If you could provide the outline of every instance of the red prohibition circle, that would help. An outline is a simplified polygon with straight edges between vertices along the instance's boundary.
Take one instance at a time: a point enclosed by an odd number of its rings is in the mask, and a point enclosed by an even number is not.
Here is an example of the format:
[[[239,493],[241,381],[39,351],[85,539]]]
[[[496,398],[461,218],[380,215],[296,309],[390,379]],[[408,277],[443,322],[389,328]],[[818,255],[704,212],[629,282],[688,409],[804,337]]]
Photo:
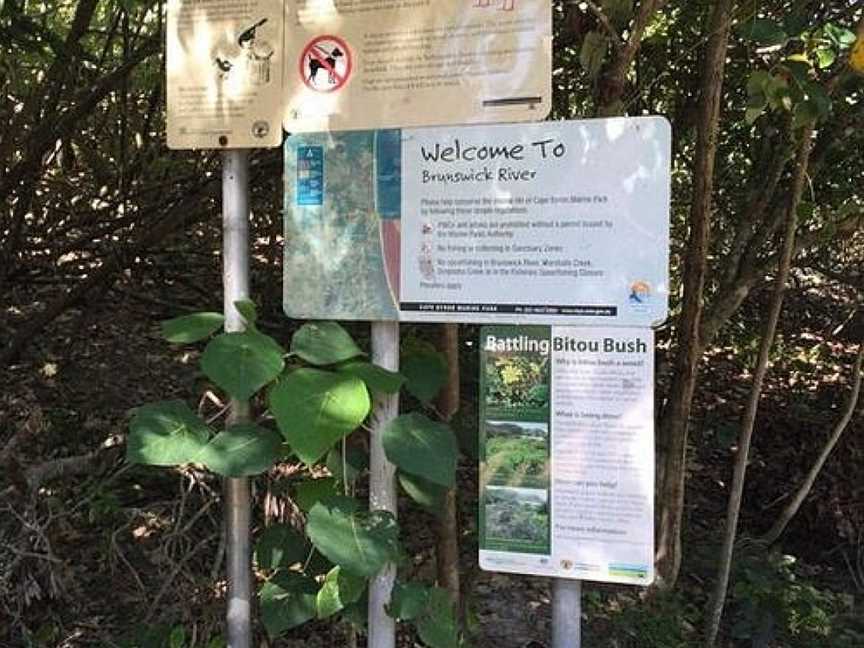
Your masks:
[[[347,42],[342,38],[332,35],[323,35],[317,37],[304,47],[299,62],[299,70],[300,76],[306,86],[314,91],[324,93],[334,92],[344,87],[350,77],[353,66],[353,56]],[[318,62],[319,68],[337,80],[330,88],[319,88],[314,85],[311,78],[311,73],[307,76],[306,60],[310,57]],[[344,54],[346,66],[344,75],[340,76],[337,72],[335,65],[331,66],[327,61],[327,55],[318,47],[321,42],[334,43]]]

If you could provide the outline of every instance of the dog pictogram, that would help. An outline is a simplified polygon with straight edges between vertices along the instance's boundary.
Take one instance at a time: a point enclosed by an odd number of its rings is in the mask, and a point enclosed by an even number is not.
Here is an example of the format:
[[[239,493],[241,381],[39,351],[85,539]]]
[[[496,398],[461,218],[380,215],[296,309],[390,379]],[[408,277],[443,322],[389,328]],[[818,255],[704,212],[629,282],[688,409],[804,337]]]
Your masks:
[[[318,37],[309,43],[303,50],[299,63],[300,73],[306,86],[313,90],[320,92],[333,92],[343,87],[349,78],[353,67],[351,52],[347,43],[340,38],[330,35]]]

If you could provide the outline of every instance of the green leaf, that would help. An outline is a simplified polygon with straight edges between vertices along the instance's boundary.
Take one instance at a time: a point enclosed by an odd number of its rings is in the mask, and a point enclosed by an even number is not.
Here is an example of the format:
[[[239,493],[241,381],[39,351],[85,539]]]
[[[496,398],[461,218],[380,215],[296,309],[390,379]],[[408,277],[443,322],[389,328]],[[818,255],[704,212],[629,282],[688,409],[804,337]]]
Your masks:
[[[417,412],[397,417],[388,423],[383,430],[382,441],[388,460],[396,465],[401,470],[442,486],[452,486],[454,482],[458,450],[455,436],[447,425],[436,423]]]
[[[797,129],[817,120],[820,114],[818,106],[813,102],[809,100],[805,100],[796,104],[793,121],[793,127]]]
[[[363,354],[348,333],[338,324],[334,322],[325,321],[305,324],[293,336],[291,346],[291,352],[313,365],[323,366],[330,365],[352,359]]]
[[[260,588],[259,599],[261,618],[269,637],[274,638],[286,631],[301,625],[314,618],[317,613],[316,600],[318,588],[314,580],[295,574],[279,574]]]
[[[833,42],[837,47],[844,48],[850,46],[856,41],[856,37],[855,33],[849,30],[830,23],[827,23],[824,28],[824,32],[827,38]]]
[[[446,382],[448,370],[446,359],[443,355],[430,346],[421,344],[416,344],[411,348],[407,350],[401,362],[400,370],[406,381],[406,386],[409,392],[422,402],[427,403],[433,400]]]
[[[813,82],[808,82],[803,88],[807,95],[807,100],[814,104],[818,113],[818,118],[824,118],[830,114],[832,106],[832,101],[826,90],[820,84]]]
[[[754,70],[748,79],[747,84],[747,92],[749,96],[752,96],[766,93],[766,88],[773,78],[769,72],[762,70]]]
[[[253,301],[247,300],[234,301],[234,305],[237,310],[244,319],[248,327],[254,329],[258,318],[257,309]]]
[[[346,455],[343,460],[342,449],[335,446],[328,454],[326,460],[326,466],[337,481],[341,483],[346,481],[350,482],[354,482],[361,473],[368,469],[368,458],[365,452],[358,448],[350,446],[346,448]]]
[[[270,410],[275,417],[280,430],[297,456],[307,464],[313,464],[326,454],[334,444],[359,426],[369,413],[371,406],[368,392],[363,382],[352,376],[304,368],[291,373],[272,388],[269,395]]]
[[[603,10],[612,22],[612,23],[621,28],[625,27],[632,16],[633,10],[633,0],[602,0],[601,5]]]
[[[398,526],[392,514],[384,511],[360,512],[354,499],[340,496],[315,505],[307,516],[307,534],[317,549],[330,560],[352,574],[369,577],[375,576],[385,565],[396,561],[399,555]]]
[[[809,82],[813,66],[812,62],[804,55],[794,55],[787,58],[782,67],[786,70],[797,83],[799,85]]]
[[[443,508],[444,502],[446,495],[446,488],[408,473],[399,471],[398,476],[398,480],[405,491],[411,498],[425,509],[436,515],[440,515]]]
[[[368,362],[362,361],[351,361],[336,368],[339,372],[354,376],[364,381],[364,382],[371,391],[386,394],[390,394],[397,393],[405,381],[405,377],[398,373],[390,371]]]
[[[745,111],[745,120],[747,123],[752,125],[763,113],[767,107],[767,99],[764,104],[754,105],[748,105]]]
[[[421,640],[430,648],[460,648],[459,631],[454,612],[454,605],[447,591],[436,587],[430,590],[427,608],[425,612],[416,622],[416,627]]]
[[[765,46],[783,45],[788,41],[789,37],[782,27],[778,23],[773,20],[765,18],[755,18],[740,25],[737,30],[741,38],[754,41]]]
[[[282,439],[278,432],[252,424],[237,424],[229,427],[214,438],[202,449],[195,462],[203,464],[213,472],[226,477],[241,477],[261,474],[269,470],[282,455]]]
[[[608,46],[606,37],[601,31],[590,31],[584,37],[579,56],[579,61],[589,78],[593,79],[599,74],[605,60]]]
[[[319,502],[329,499],[339,494],[337,488],[338,484],[337,480],[333,478],[321,478],[317,479],[311,479],[300,482],[295,485],[294,501],[303,512],[308,512]]]
[[[365,629],[367,624],[368,612],[368,588],[363,593],[358,601],[348,605],[342,610],[341,619],[359,629]]]
[[[136,408],[130,424],[130,434],[127,441],[126,458],[132,463],[161,466],[176,466],[193,462],[206,444],[213,431],[182,401],[165,401]]]
[[[240,333],[226,333],[215,338],[207,345],[201,360],[201,369],[216,384],[234,398],[241,400],[247,400],[265,385],[273,381],[284,369],[284,350],[270,337],[254,331]]]
[[[788,34],[794,36],[800,35],[808,26],[808,16],[801,14],[789,13],[784,17],[782,25],[783,30]]]
[[[255,559],[259,568],[274,571],[281,568],[287,568],[296,563],[303,563],[309,554],[309,545],[304,535],[288,524],[278,524],[267,528],[260,536],[255,546]]]
[[[397,582],[394,585],[389,606],[387,606],[387,612],[389,616],[400,621],[411,621],[420,616],[426,609],[429,603],[430,587],[419,583],[412,583],[402,584]]]
[[[162,336],[169,342],[177,344],[185,344],[197,342],[210,336],[222,327],[224,323],[224,317],[221,313],[211,312],[201,312],[168,320],[161,323]]]
[[[169,643],[170,648],[184,648],[186,641],[186,635],[185,628],[181,625],[179,625],[174,627],[170,634]]]
[[[360,577],[345,571],[337,565],[327,574],[323,585],[317,595],[317,609],[319,618],[324,619],[334,615],[361,598],[365,590],[367,582],[365,578]]]
[[[837,57],[837,54],[835,50],[831,48],[824,48],[824,47],[816,50],[817,63],[820,69],[824,69],[829,68],[835,61]]]

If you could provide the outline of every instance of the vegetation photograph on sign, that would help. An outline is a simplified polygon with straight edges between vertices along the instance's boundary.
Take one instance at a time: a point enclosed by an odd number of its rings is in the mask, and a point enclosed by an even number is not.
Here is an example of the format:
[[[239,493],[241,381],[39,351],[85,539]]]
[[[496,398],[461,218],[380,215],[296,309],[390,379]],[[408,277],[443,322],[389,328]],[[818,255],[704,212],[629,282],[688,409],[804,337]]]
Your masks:
[[[485,370],[485,382],[486,386],[485,401],[488,408],[504,410],[512,409],[531,410],[541,410],[548,407],[550,395],[548,358],[539,354],[527,355],[503,355],[499,357],[491,354]]]
[[[368,322],[300,321],[284,315],[283,294],[322,309],[332,296],[318,285],[315,249],[285,274],[284,249],[299,229],[285,217],[285,159],[280,148],[248,151],[250,298],[223,303],[222,159],[234,142],[201,113],[216,148],[168,150],[166,55],[168,11],[179,3],[153,0],[0,0],[0,502],[0,646],[12,648],[219,648],[227,646],[226,482],[250,484],[253,645],[281,648],[361,648],[368,645],[368,584],[395,565],[396,583],[386,614],[396,623],[399,645],[433,648],[550,646],[553,595],[548,579],[480,570],[481,515],[504,542],[545,548],[550,521],[541,441],[530,432],[550,416],[550,368],[542,354],[487,350],[476,325],[402,325],[398,372],[376,365]],[[858,648],[864,644],[864,426],[860,399],[864,345],[864,5],[850,0],[712,0],[550,0],[553,19],[551,51],[551,121],[660,114],[672,127],[668,318],[656,325],[656,579],[650,588],[588,582],[583,584],[583,644],[619,648]],[[352,179],[372,177],[375,160],[348,147],[324,168],[324,178],[347,188],[334,199],[335,226],[356,236],[338,258],[340,281],[355,288],[345,310],[392,306],[392,279],[379,258],[382,208],[375,189]],[[261,18],[250,14],[236,30],[195,36],[202,50],[180,108],[250,69],[240,36]],[[369,507],[371,434],[384,401],[397,393],[401,409],[379,435],[398,488],[398,516]],[[410,84],[424,61],[360,38],[348,42],[360,71],[363,47],[376,48],[380,68]],[[518,50],[520,1],[463,4],[502,28],[507,57]],[[476,98],[488,116],[532,111],[533,94]],[[250,113],[244,138],[271,141],[279,125]],[[459,42],[446,41],[450,60],[439,81],[459,89]],[[279,43],[275,14],[260,30],[252,58],[272,57],[262,42]],[[637,186],[640,171],[608,169],[619,186]],[[620,290],[653,300],[661,293],[631,288],[644,278],[635,275]],[[306,203],[304,213],[325,237],[329,226]],[[266,87],[280,88],[274,51]],[[198,11],[247,3],[193,2]],[[317,3],[335,9],[394,3]],[[418,40],[431,59],[446,46]],[[224,331],[226,307],[243,329]],[[230,415],[240,401],[250,403],[242,422]],[[620,564],[620,573],[647,573],[645,565]],[[620,244],[614,256],[630,260],[637,251]],[[529,284],[513,303],[532,303]],[[299,75],[297,55],[283,67]],[[249,109],[245,94],[231,110]],[[488,70],[502,79],[512,66]]]
[[[544,423],[537,424],[514,421],[494,421],[486,420],[485,425],[485,458],[483,482],[489,484],[531,487],[548,487],[549,436],[548,424]]]
[[[485,520],[485,536],[483,547],[488,550],[504,550],[513,552],[546,554],[549,550],[549,510],[548,493],[546,489],[515,488],[500,486],[490,486],[485,488],[484,508],[483,513]]]

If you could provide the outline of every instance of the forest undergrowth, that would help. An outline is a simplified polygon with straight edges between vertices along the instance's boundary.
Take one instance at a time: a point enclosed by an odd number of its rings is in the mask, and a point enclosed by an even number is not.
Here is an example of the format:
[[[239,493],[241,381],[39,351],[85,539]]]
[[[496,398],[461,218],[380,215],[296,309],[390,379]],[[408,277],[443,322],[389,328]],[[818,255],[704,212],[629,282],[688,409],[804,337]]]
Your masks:
[[[21,360],[0,375],[0,454],[6,469],[0,477],[0,647],[122,646],[126,648],[222,646],[224,542],[219,481],[194,469],[159,471],[123,462],[123,447],[131,408],[159,398],[178,398],[201,407],[220,407],[197,368],[197,351],[168,345],[158,334],[159,321],[191,311],[220,309],[219,258],[183,263],[183,277],[142,266],[108,293],[64,314]],[[790,293],[781,328],[781,338],[759,414],[724,634],[728,646],[864,646],[864,481],[860,477],[864,448],[861,417],[854,419],[799,513],[775,547],[765,547],[759,539],[808,468],[813,451],[827,435],[849,389],[850,369],[863,324],[849,295],[840,288],[801,281]],[[698,393],[690,446],[683,577],[675,592],[648,597],[634,588],[586,584],[584,614],[586,645],[646,648],[698,645],[700,617],[713,577],[738,423],[749,385],[747,368],[757,340],[748,337],[761,316],[766,296],[758,292],[706,356],[705,381]],[[481,573],[476,566],[477,468],[469,449],[459,468],[461,563],[466,603],[465,625],[476,646],[520,647],[547,640],[550,611],[548,583],[541,579]],[[257,482],[255,500],[256,532],[266,523],[300,519],[287,487],[301,467],[283,463]],[[279,267],[256,255],[254,290],[262,311],[259,326],[281,341],[298,326],[280,314]],[[467,448],[477,432],[476,329],[463,326],[460,350],[463,376],[462,409],[456,425]],[[400,511],[414,575],[435,578],[429,515],[406,503]],[[345,627],[315,621],[263,646],[335,647],[349,645]],[[657,404],[668,386],[666,333],[659,332]],[[13,303],[40,305],[38,290],[20,288]],[[31,313],[9,309],[0,314],[6,330]],[[404,335],[426,337],[429,327],[403,327]],[[414,646],[414,638],[407,630],[400,635],[400,646]],[[348,326],[360,341],[367,335],[365,325]]]

